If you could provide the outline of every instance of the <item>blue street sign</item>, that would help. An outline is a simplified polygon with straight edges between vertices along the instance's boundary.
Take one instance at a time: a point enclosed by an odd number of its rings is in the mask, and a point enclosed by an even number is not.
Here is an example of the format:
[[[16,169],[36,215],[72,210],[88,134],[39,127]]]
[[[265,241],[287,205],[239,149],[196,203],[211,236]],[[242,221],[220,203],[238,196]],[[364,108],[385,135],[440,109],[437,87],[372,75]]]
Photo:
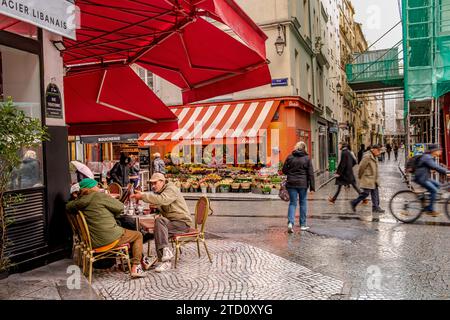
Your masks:
[[[288,78],[283,78],[279,79],[272,79],[271,87],[272,85],[272,87],[279,86],[288,86]]]

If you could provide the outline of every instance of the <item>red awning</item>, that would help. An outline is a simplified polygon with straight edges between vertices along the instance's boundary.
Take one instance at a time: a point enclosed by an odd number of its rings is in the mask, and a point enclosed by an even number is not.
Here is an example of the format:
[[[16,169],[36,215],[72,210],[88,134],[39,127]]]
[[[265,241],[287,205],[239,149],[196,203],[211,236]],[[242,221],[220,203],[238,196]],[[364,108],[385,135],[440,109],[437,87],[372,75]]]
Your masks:
[[[240,101],[229,103],[188,105],[190,106],[174,107],[171,109],[179,119],[179,129],[173,132],[155,133],[147,133],[142,135],[139,139],[139,144],[143,146],[162,142],[166,144],[171,141],[186,141],[191,144],[194,141],[215,141],[226,144],[228,139],[235,143],[244,142],[251,138],[256,138],[264,135],[280,103],[280,100],[256,100],[254,101]]]
[[[36,26],[7,16],[0,14],[0,30],[18,34],[24,36],[37,38],[37,28]]]
[[[146,132],[163,132],[178,129],[177,118],[164,104],[146,85],[130,67],[126,66],[97,70],[64,77],[65,110],[66,122],[69,126],[69,134],[75,135],[141,133]]]
[[[238,6],[233,0],[186,0],[182,1],[168,0],[78,0],[77,4],[81,11],[81,25],[77,32],[77,41],[65,39],[64,62],[71,74],[87,68],[98,68],[102,65],[114,63],[125,64],[136,63],[176,85],[182,89],[184,104],[271,83],[271,78],[266,58],[265,47],[266,36],[261,30]],[[227,25],[240,41],[211,23],[214,20]]]

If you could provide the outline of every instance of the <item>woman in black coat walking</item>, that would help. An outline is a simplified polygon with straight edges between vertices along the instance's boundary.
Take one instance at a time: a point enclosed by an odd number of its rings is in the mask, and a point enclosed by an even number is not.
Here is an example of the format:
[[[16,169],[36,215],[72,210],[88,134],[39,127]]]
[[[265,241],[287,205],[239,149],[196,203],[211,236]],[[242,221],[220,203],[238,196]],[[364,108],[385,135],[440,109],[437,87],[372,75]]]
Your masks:
[[[353,156],[349,150],[348,146],[349,145],[345,142],[340,143],[341,155],[341,159],[338,166],[336,174],[336,184],[338,188],[334,196],[329,198],[329,202],[334,203],[339,195],[342,187],[343,186],[351,185],[359,195],[361,193],[360,189],[356,186],[356,180],[353,172],[353,168],[356,164],[356,160]]]

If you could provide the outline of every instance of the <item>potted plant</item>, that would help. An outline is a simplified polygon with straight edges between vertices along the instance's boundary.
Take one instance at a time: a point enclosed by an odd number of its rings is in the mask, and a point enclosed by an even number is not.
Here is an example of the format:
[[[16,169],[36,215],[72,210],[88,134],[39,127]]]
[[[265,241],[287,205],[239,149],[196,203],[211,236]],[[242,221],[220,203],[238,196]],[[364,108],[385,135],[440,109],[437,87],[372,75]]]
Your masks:
[[[9,97],[6,102],[0,104],[0,274],[6,275],[11,263],[5,252],[8,244],[7,235],[7,227],[13,222],[5,216],[5,207],[21,201],[20,194],[16,196],[12,196],[6,193],[10,183],[13,172],[18,168],[21,163],[20,152],[25,148],[31,148],[38,147],[44,141],[49,140],[49,138],[46,127],[43,127],[40,120],[28,117],[24,112],[15,107],[11,98]]]
[[[198,181],[193,181],[195,182],[192,182],[191,186],[192,192],[198,192],[199,187],[200,185]]]
[[[241,188],[243,192],[249,192],[251,187],[251,183],[249,182],[245,182],[241,183]]]
[[[231,185],[231,190],[234,192],[239,192],[240,187],[240,183],[239,182],[233,181],[233,183]]]
[[[230,184],[226,183],[222,183],[221,186],[221,192],[225,192],[225,193],[230,191]]]
[[[203,193],[207,193],[208,184],[206,182],[202,182],[201,184],[200,182],[201,192]]]
[[[263,194],[270,194],[272,189],[269,185],[265,185],[262,190]]]
[[[182,183],[182,191],[184,192],[188,192],[191,186],[190,182],[186,182],[188,181]]]

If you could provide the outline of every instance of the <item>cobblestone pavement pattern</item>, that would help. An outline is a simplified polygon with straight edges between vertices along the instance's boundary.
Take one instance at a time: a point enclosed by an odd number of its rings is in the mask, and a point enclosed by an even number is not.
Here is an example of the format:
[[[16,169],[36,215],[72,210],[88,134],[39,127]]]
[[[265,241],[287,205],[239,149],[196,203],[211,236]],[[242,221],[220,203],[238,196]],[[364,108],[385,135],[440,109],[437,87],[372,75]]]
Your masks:
[[[149,271],[146,277],[130,281],[129,276],[123,272],[105,271],[95,273],[93,286],[105,299],[168,299],[172,300],[181,299],[222,299],[226,300],[243,299],[260,300],[271,299],[275,300],[286,299],[328,299],[340,292],[343,285],[342,281],[312,271],[298,264],[253,246],[233,241],[212,239],[208,241],[208,246],[214,258],[211,265],[203,251],[202,258],[198,258],[195,244],[187,245],[183,251],[182,258],[179,262],[177,268],[161,274]]]

